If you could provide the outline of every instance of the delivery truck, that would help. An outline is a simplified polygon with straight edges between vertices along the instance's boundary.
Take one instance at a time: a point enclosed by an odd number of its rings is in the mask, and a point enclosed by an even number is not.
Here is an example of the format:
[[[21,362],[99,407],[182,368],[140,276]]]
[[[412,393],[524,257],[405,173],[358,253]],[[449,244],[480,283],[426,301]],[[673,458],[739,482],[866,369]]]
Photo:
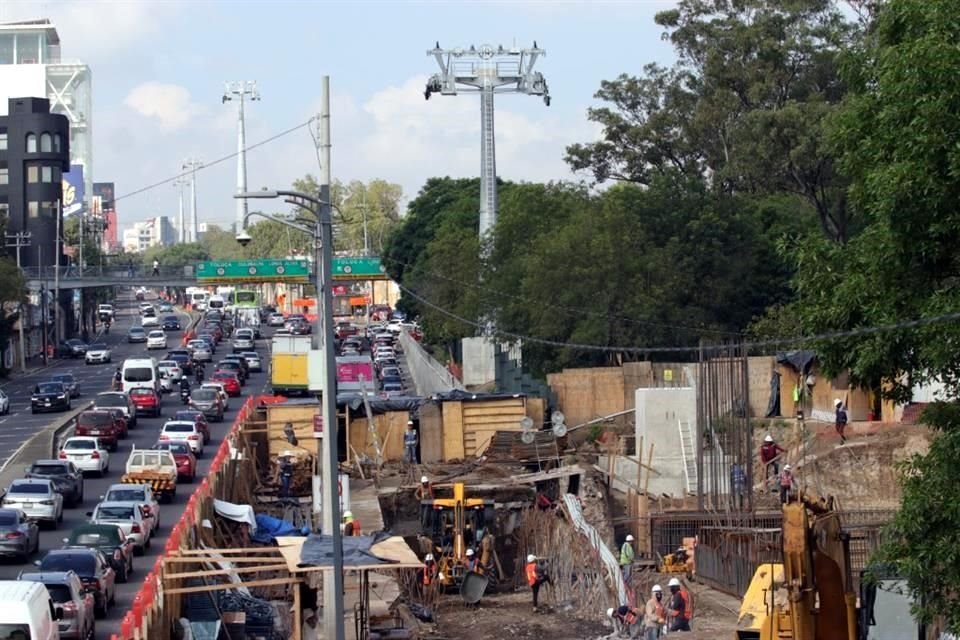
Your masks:
[[[363,387],[369,395],[376,391],[376,379],[373,362],[370,356],[357,355],[336,357],[337,387],[339,392],[361,392]],[[363,382],[361,388],[361,375]]]
[[[311,346],[311,336],[283,334],[272,336],[271,363],[271,385],[274,393],[280,395],[296,395],[308,392],[310,350]]]

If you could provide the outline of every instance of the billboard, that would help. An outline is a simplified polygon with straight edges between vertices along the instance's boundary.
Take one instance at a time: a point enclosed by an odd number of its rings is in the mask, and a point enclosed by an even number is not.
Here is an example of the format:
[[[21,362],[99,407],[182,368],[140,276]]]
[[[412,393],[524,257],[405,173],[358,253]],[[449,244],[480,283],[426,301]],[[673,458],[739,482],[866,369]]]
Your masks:
[[[85,195],[83,169],[83,165],[71,165],[71,170],[62,176],[62,210],[64,216],[74,215],[82,211],[84,206],[84,197]]]
[[[114,183],[110,182],[96,182],[92,184],[93,196],[95,197],[99,197],[101,202],[101,211],[105,212],[114,209]]]

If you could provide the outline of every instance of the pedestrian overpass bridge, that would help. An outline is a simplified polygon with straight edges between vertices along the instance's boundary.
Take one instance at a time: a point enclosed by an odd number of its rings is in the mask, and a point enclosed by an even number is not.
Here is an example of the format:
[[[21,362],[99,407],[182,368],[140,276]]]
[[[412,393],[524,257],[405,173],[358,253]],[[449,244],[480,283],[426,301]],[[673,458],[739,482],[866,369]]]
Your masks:
[[[82,270],[75,267],[59,267],[59,274],[57,267],[52,266],[23,268],[28,288],[35,290],[42,288],[50,289],[57,285],[62,289],[77,289],[118,286],[145,287],[184,287],[196,286],[198,282],[192,265],[180,267],[161,267],[158,275],[153,275],[152,268],[135,265],[133,268],[112,266],[108,267],[88,267]]]

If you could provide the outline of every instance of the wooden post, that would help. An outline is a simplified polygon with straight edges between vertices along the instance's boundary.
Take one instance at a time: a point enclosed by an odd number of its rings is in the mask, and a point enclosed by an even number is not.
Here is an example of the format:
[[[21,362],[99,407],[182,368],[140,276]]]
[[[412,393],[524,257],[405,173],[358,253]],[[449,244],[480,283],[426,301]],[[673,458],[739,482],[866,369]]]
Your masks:
[[[302,640],[302,633],[300,585],[296,583],[293,587],[293,640]]]
[[[346,458],[346,463],[348,467],[351,463],[351,457],[350,434],[350,408],[349,403],[345,408],[346,417],[345,420],[345,440],[347,445]]]

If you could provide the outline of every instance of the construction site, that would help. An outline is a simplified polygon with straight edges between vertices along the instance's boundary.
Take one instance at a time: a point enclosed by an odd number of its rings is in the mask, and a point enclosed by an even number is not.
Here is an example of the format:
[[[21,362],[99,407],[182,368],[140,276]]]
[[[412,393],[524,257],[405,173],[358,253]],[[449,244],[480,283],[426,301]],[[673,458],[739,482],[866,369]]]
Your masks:
[[[836,381],[817,380],[812,356],[795,369],[790,358],[749,359],[734,347],[719,347],[695,364],[633,363],[616,368],[569,370],[552,377],[550,395],[467,391],[460,384],[441,389],[436,365],[416,343],[403,345],[417,395],[378,400],[339,397],[340,512],[344,514],[344,602],[346,637],[359,640],[515,637],[568,639],[626,637],[628,631],[608,613],[621,606],[642,611],[655,584],[665,591],[675,579],[691,602],[688,638],[761,638],[760,631],[787,627],[785,566],[800,584],[813,584],[814,567],[801,562],[814,548],[844,570],[835,583],[816,583],[822,616],[824,597],[860,593],[862,576],[899,502],[896,463],[927,449],[929,432],[914,422],[922,407],[885,407]],[[125,622],[123,638],[148,637],[213,637],[223,628],[234,638],[323,638],[323,575],[332,570],[332,537],[319,532],[317,400],[259,396],[248,399],[193,497]],[[759,451],[772,440],[780,449],[772,464],[792,468],[796,480],[785,501]],[[839,394],[852,413],[844,444],[822,412]],[[276,460],[289,457],[294,465],[289,495],[280,496]],[[534,607],[530,562],[545,580]],[[405,459],[406,432],[418,435],[414,462]],[[624,563],[624,545],[633,551]]]

